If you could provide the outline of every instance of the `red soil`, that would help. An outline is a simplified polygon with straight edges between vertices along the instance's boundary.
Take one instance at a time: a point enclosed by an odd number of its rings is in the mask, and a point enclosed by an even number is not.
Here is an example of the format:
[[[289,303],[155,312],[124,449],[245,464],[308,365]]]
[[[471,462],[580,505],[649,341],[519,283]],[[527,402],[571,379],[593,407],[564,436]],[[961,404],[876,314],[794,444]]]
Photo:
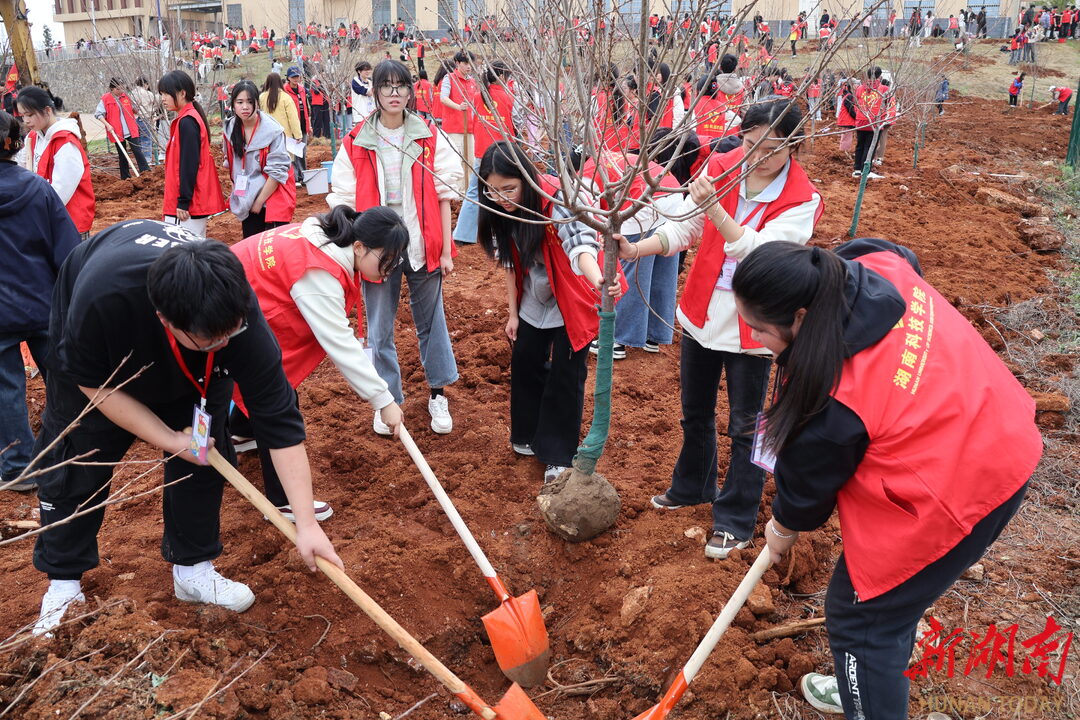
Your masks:
[[[407,394],[406,419],[421,447],[512,592],[538,591],[552,641],[555,678],[564,685],[610,676],[615,682],[588,695],[532,694],[544,713],[567,720],[632,717],[648,708],[691,652],[753,560],[755,550],[736,552],[725,563],[704,560],[701,541],[683,534],[689,527],[709,528],[708,507],[662,514],[649,508],[649,496],[664,489],[680,445],[677,348],[650,355],[634,352],[616,365],[612,436],[600,468],[621,493],[624,509],[614,530],[581,545],[569,545],[548,534],[534,506],[543,468],[508,448],[508,345],[502,334],[505,311],[501,275],[476,247],[465,247],[446,286],[447,315],[462,378],[449,392],[456,425],[452,435],[439,436],[427,431],[423,376],[405,302],[399,348]],[[225,574],[251,584],[258,601],[245,615],[177,602],[172,596],[168,568],[160,559],[160,501],[153,495],[110,510],[100,536],[102,564],[83,579],[90,607],[119,597],[129,600],[59,634],[12,651],[0,680],[0,699],[7,702],[46,668],[54,669],[29,690],[14,712],[25,720],[66,717],[153,639],[170,632],[96,699],[82,716],[115,720],[150,717],[167,706],[179,711],[268,652],[251,671],[202,709],[203,717],[348,718],[400,713],[440,687],[322,576],[308,574],[276,531],[236,493],[227,489],[221,518],[226,551],[217,564]],[[371,413],[327,362],[300,388],[317,496],[333,503],[336,515],[324,525],[353,578],[423,643],[492,703],[506,688],[479,620],[495,600],[401,446],[371,433]],[[1068,119],[1041,117],[1043,130],[1031,133],[1027,113],[1006,114],[1000,102],[959,105],[931,127],[918,170],[911,170],[911,131],[903,125],[894,132],[883,179],[868,188],[858,232],[902,242],[916,251],[930,280],[976,321],[982,317],[976,306],[1019,301],[1047,289],[1046,269],[1055,259],[1031,253],[1018,237],[1014,216],[973,203],[974,192],[991,172],[1044,172],[1038,161],[1063,157]],[[775,609],[757,616],[744,607],[679,708],[683,718],[774,716],[773,692],[789,693],[802,673],[831,668],[823,631],[757,645],[748,633],[822,614],[821,596],[840,545],[836,520],[798,541],[793,563],[768,571],[764,582]],[[805,164],[828,202],[814,242],[832,247],[846,236],[857,188],[846,156],[831,137],[806,150]],[[8,586],[0,598],[0,637],[33,620],[46,579],[30,566],[31,543],[0,547],[0,568]],[[134,182],[95,174],[100,228],[123,218],[160,216],[160,169]],[[1042,551],[1024,558],[1050,590],[1070,583]],[[3,493],[0,518],[30,517],[33,498]],[[443,692],[411,716],[421,720],[461,712]],[[239,239],[239,223],[225,215],[212,221],[209,235],[231,242]],[[1045,683],[1019,677],[994,679],[1001,692],[1030,693]],[[297,220],[326,208],[323,199],[301,193]],[[652,588],[637,615],[623,613],[628,592]],[[1000,620],[975,601],[969,625]],[[247,454],[239,468],[258,485],[258,460]],[[943,170],[957,164],[984,175],[957,175]],[[152,691],[150,673],[170,679]],[[768,519],[769,483],[759,520]],[[101,652],[65,666],[60,660]],[[994,117],[995,133],[986,133],[986,117]],[[133,456],[154,457],[144,445]]]

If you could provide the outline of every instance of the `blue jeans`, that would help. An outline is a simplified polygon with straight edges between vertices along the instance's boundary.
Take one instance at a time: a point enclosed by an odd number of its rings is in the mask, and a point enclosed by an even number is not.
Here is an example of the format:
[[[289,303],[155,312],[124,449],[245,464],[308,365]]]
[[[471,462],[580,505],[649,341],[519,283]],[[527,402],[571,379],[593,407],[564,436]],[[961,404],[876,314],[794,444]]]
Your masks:
[[[420,358],[428,384],[432,388],[438,389],[455,382],[459,377],[446,323],[442,297],[442,276],[439,270],[430,273],[425,269],[413,272],[405,261],[380,283],[362,282],[362,287],[369,340],[373,353],[374,366],[380,377],[387,383],[395,401],[400,404],[404,401],[400,369],[394,338],[394,325],[400,300],[402,277],[406,279],[409,289],[410,307],[419,342]]]
[[[616,306],[615,342],[622,345],[641,348],[647,340],[662,344],[672,344],[678,273],[678,254],[670,257],[659,255],[642,257],[636,261],[622,261],[622,267],[629,286],[627,291]],[[642,235],[628,235],[627,240],[632,243],[638,242]]]
[[[31,462],[34,438],[29,424],[26,397],[26,379],[24,362],[21,354],[20,343],[26,341],[36,363],[44,371],[43,366],[47,336],[46,331],[8,334],[0,334],[0,476],[5,482],[14,479]]]
[[[143,155],[149,165],[154,165],[154,154],[152,151],[153,146],[150,127],[141,117],[136,119],[137,126],[139,131],[139,137],[138,142]]]
[[[459,213],[456,226],[453,231],[453,240],[460,243],[475,244],[477,240],[479,201],[478,183],[479,179],[478,172],[480,159],[476,158],[474,164],[474,171],[471,175],[465,198]]]
[[[681,505],[712,503],[713,531],[727,531],[741,541],[752,537],[765,479],[765,470],[749,462],[755,418],[762,409],[769,380],[771,357],[706,349],[686,334],[681,340],[680,377],[682,413],[683,445],[672,475],[672,486],[667,492],[668,498]],[[722,489],[717,491],[718,465],[716,419],[716,404],[722,374],[726,375],[729,411],[727,433],[731,440],[730,459]]]

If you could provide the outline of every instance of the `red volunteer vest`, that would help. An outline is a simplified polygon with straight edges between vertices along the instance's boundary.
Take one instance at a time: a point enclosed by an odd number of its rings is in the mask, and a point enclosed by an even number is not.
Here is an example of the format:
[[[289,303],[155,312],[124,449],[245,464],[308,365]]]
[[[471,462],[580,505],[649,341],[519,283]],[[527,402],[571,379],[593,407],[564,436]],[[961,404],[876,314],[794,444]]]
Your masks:
[[[468,110],[460,111],[443,106],[441,111],[443,120],[442,130],[449,134],[464,134],[468,132],[471,124],[471,114]],[[471,99],[475,93],[475,85],[472,79],[462,80],[455,72],[449,74],[450,82],[450,101],[459,104],[465,103],[467,99]],[[440,89],[436,94],[442,94]]]
[[[434,185],[434,160],[437,142],[437,131],[434,125],[424,121],[431,132],[430,137],[415,141],[421,148],[420,156],[412,164],[411,174],[413,197],[426,252],[426,268],[429,273],[439,269],[443,245],[443,232],[439,198]],[[384,204],[379,190],[378,177],[379,173],[377,152],[355,143],[355,138],[365,123],[361,122],[344,139],[343,144],[351,160],[355,178],[355,190],[354,209],[360,212],[371,207]],[[457,255],[456,244],[451,243],[452,257]]]
[[[700,246],[692,264],[678,307],[695,326],[702,327],[708,319],[707,310],[725,261],[724,238],[710,221],[706,220]],[[768,203],[752,220],[760,228],[782,213],[810,201],[817,190],[797,161],[792,158],[784,188],[776,199]],[[707,173],[713,177],[741,164],[745,154],[740,147],[710,159]],[[720,205],[733,218],[737,210],[739,195],[738,184],[733,184],[720,199]],[[751,339],[749,329],[740,316],[739,323],[741,345],[745,350],[764,347]],[[730,178],[736,175],[738,171],[716,183],[718,191],[731,183]],[[814,217],[815,227],[824,210],[823,198]]]
[[[544,264],[550,286],[563,319],[565,328],[574,352],[581,350],[597,336],[599,324],[598,305],[599,299],[593,287],[585,277],[574,273],[568,256],[563,248],[556,224],[550,222],[546,227],[542,248]],[[515,246],[513,252],[517,299],[519,305],[524,291],[524,279],[527,269],[522,267]],[[539,186],[547,195],[554,196],[560,189],[559,181],[546,175],[538,175]],[[542,213],[551,218],[552,204],[546,201],[542,203]],[[625,293],[628,286],[620,268],[619,279]],[[598,255],[598,262],[603,268],[603,252]]]
[[[310,107],[307,100],[307,95],[304,91],[304,85],[300,83],[297,90],[293,90],[290,84],[286,83],[284,87],[285,92],[292,98],[299,112],[304,118],[303,122],[306,134],[311,134],[311,116]]]
[[[75,226],[80,233],[90,232],[95,214],[96,202],[91,180],[90,164],[85,151],[78,137],[70,131],[62,130],[53,134],[43,151],[36,169],[37,174],[51,182],[53,173],[55,154],[67,143],[74,145],[79,151],[83,164],[83,173],[74,193],[65,206]],[[31,156],[36,152],[37,133],[30,133],[30,148]]]
[[[599,206],[605,210],[609,209],[607,201],[600,196],[608,182],[619,183],[626,172],[628,164],[636,164],[638,160],[637,156],[608,152],[601,154],[601,168],[597,168],[597,164],[591,157],[583,163],[580,173],[581,177],[590,181],[600,190],[596,193]],[[619,209],[624,210],[631,207],[633,200],[642,198],[648,186],[644,174],[635,172],[628,191],[627,198]],[[659,164],[650,162],[648,172],[649,176],[657,180],[661,187],[676,187],[679,183],[664,170]],[[653,195],[654,199],[671,193],[657,190]]]
[[[179,122],[183,117],[193,117],[200,129],[200,162],[190,205],[188,210],[192,216],[208,216],[227,210],[214,161],[210,152],[207,128],[193,103],[188,103],[177,115],[171,125],[170,136],[166,147],[163,216],[175,216],[179,191],[180,155]],[[185,152],[193,152],[190,147]]]
[[[290,384],[295,388],[318,366],[326,354],[290,295],[291,288],[309,270],[315,268],[326,270],[338,280],[345,292],[345,303],[342,309],[347,317],[360,302],[360,279],[357,273],[350,274],[339,264],[308,241],[300,232],[300,223],[275,228],[243,240],[230,247],[244,266],[245,273],[258,299],[260,307],[281,348],[283,367]],[[238,405],[243,407],[238,388],[235,397]],[[363,314],[358,311],[361,324]]]
[[[277,188],[264,202],[265,222],[273,222],[292,223],[296,205],[296,193],[294,167],[290,162],[288,180],[283,184],[279,183]],[[227,135],[225,138],[226,156],[231,176],[232,174],[235,153]],[[265,168],[269,148],[263,147],[259,154],[259,162],[260,168]],[[268,176],[263,172],[264,178]]]
[[[415,84],[414,90],[416,99],[416,107],[419,112],[431,112],[433,104],[433,89],[430,81],[422,79]]]
[[[696,129],[697,136],[710,140],[724,137],[737,131],[738,125],[728,126],[726,118],[727,101],[721,98],[722,93],[718,93],[717,97],[704,96],[699,99],[696,114],[699,119]]]
[[[500,84],[495,83],[488,86],[488,93],[494,109],[489,109],[484,102],[482,95],[478,92],[473,96],[473,104],[475,111],[472,121],[471,133],[474,137],[474,156],[479,159],[491,144],[509,138],[500,128],[500,124],[512,135],[513,131],[512,108],[513,100]]]
[[[1028,480],[1042,452],[1042,440],[1034,422],[1034,401],[967,320],[902,258],[890,252],[876,252],[855,261],[885,277],[909,304],[900,322],[878,343],[846,360],[834,397],[861,417],[871,442],[854,476],[842,488],[837,499],[847,565],[859,599],[865,601],[896,587],[955,547],[973,526],[1015,493]]]
[[[118,98],[109,93],[105,93],[101,99],[105,108],[106,120],[116,133],[116,137],[121,138],[125,137],[121,120],[121,113],[128,130],[128,136],[132,138],[139,138],[139,132],[130,98],[123,92]]]

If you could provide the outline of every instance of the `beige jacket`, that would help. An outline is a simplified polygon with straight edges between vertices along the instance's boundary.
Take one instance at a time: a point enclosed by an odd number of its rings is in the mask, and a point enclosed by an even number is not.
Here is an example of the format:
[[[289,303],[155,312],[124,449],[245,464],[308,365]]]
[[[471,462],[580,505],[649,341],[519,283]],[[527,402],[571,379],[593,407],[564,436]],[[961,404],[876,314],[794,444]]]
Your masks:
[[[299,140],[303,139],[303,130],[300,125],[299,116],[295,102],[289,94],[282,91],[279,95],[277,108],[272,112],[268,109],[267,102],[269,91],[265,91],[260,94],[259,101],[261,109],[275,119],[283,128],[287,137]]]

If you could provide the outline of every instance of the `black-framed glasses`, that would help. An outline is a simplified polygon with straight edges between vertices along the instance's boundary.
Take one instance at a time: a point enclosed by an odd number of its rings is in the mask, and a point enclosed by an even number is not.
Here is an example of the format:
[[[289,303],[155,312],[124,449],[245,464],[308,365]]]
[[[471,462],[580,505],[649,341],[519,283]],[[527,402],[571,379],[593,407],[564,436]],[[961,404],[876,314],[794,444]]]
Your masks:
[[[410,86],[405,84],[387,84],[379,85],[379,91],[381,95],[386,96],[398,95],[403,96],[408,94]]]
[[[236,330],[221,339],[206,346],[199,346],[194,340],[189,333],[181,330],[187,339],[194,345],[196,350],[202,352],[209,352],[218,349],[237,336],[244,332],[249,327],[248,322],[245,318]]]

